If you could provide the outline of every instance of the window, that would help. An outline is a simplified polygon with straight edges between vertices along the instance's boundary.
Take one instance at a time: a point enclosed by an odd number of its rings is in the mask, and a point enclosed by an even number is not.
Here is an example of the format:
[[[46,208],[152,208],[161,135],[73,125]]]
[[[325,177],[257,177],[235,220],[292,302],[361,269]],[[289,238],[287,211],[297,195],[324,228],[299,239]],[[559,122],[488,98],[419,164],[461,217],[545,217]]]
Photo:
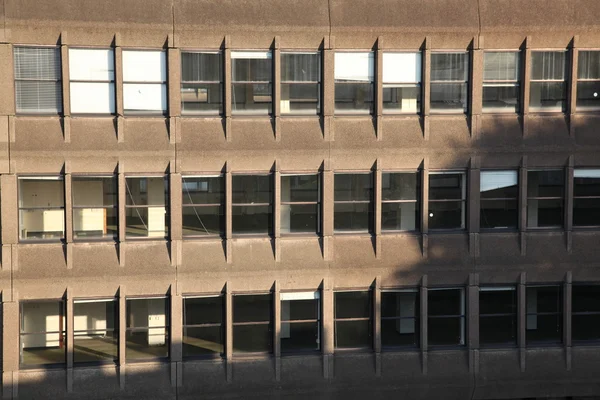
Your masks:
[[[61,61],[60,49],[56,47],[14,47],[14,56],[16,113],[62,113]]]
[[[123,93],[124,111],[127,113],[164,113],[167,109],[167,73],[166,54],[164,51],[132,50],[123,50]]]
[[[348,231],[370,232],[373,228],[373,185],[371,173],[364,173],[348,174],[336,173],[334,180],[334,230],[339,232]]]
[[[516,346],[517,342],[517,293],[515,287],[481,287],[479,291],[479,338],[481,346]]]
[[[416,52],[412,53],[383,53],[383,113],[403,113],[416,114],[420,112],[421,108],[421,53]]]
[[[518,180],[518,171],[480,171],[480,224],[482,229],[496,229],[500,228],[511,229],[516,229],[518,225],[518,199],[519,195]]]
[[[71,49],[69,51],[70,97],[70,105],[72,114],[115,114],[115,89],[114,58],[113,51],[109,49]]]
[[[318,174],[310,175],[281,175],[281,233],[318,233],[320,226],[320,183]]]
[[[573,218],[573,225],[579,227],[592,226],[596,227],[600,226],[600,169],[574,169],[574,195]]]
[[[466,195],[465,174],[461,172],[435,172],[429,174],[429,229],[465,229],[465,203]]]
[[[64,203],[64,183],[62,177],[47,176],[45,177],[19,177],[19,231],[21,240],[32,239],[62,239],[64,235],[65,208]]]
[[[492,113],[511,112],[519,112],[520,108],[520,86],[519,82],[520,72],[520,58],[518,52],[484,52],[483,102],[483,111]]]
[[[533,51],[531,58],[531,63],[530,102],[529,106],[531,111],[553,111],[558,112],[565,111],[566,105],[566,51]]]
[[[319,113],[320,109],[320,91],[321,63],[319,53],[281,52],[281,95],[280,110],[281,114],[308,114],[315,115]]]
[[[441,288],[437,289],[428,289],[428,344],[431,346],[456,346],[465,344],[465,297],[463,288]]]
[[[73,237],[76,239],[97,238],[118,238],[117,185],[115,177],[87,176],[72,176]]]
[[[222,109],[222,56],[220,52],[181,52],[181,106],[182,114],[219,114]]]
[[[219,295],[215,296],[183,297],[183,356],[188,357],[224,354],[224,305],[223,296]]]
[[[431,53],[431,69],[430,80],[431,78],[430,108],[433,113],[466,113],[468,108],[468,95],[467,91],[468,83],[468,72],[469,57],[467,52],[455,52],[453,53]]]
[[[420,193],[420,181],[418,172],[408,172],[404,173],[382,173],[382,211],[381,226],[382,230],[399,231],[417,231],[420,227],[420,209],[419,205]]]
[[[232,114],[247,114],[270,115],[272,108],[272,56],[271,52],[247,51],[248,52],[231,51],[232,75]]]
[[[148,238],[152,237],[157,238],[165,238],[168,234],[168,216],[167,212],[168,186],[168,182],[165,177],[126,177],[126,204],[125,208],[126,230],[126,238]]]
[[[224,210],[224,184],[222,176],[199,176],[195,177],[191,176],[187,177],[182,177],[182,198],[183,202],[182,213],[182,233],[184,237],[203,236],[224,236],[225,231]]]
[[[405,347],[403,346],[415,347],[419,346],[419,340],[420,328],[419,324],[420,318],[420,314],[419,293],[417,289],[407,289],[409,290],[389,291],[382,291],[381,296],[381,338],[382,346],[387,347]]]
[[[272,352],[273,337],[272,318],[272,294],[255,294],[251,295],[233,295],[233,353],[257,353],[259,352],[268,353]]]
[[[563,226],[564,218],[564,170],[529,170],[528,175],[527,224],[528,228],[559,228]]]
[[[118,301],[114,299],[78,299],[74,300],[73,310],[74,314],[74,335],[73,352],[74,362],[78,363],[87,362],[105,362],[116,361],[118,358]]]
[[[579,50],[577,85],[577,98],[576,103],[577,111],[596,110],[600,110],[600,51],[583,51]]]
[[[598,341],[600,338],[600,286],[596,285],[581,285],[577,284],[572,286],[572,337],[574,341]]]
[[[371,291],[341,291],[339,292],[334,292],[335,314],[335,349],[347,349],[372,348],[372,295]]]
[[[526,294],[526,340],[527,344],[544,344],[553,343],[558,344],[562,342],[563,318],[562,312],[563,306],[562,287],[557,285],[550,286],[539,286],[527,287]]]
[[[335,112],[341,114],[345,113],[368,114],[373,112],[374,82],[374,56],[373,52],[335,52],[335,67],[334,75],[335,81]]]
[[[20,364],[23,366],[31,366],[49,364],[63,364],[66,362],[65,329],[65,309],[63,300],[53,300],[51,301],[32,301],[22,302],[20,306]]]
[[[162,297],[154,298],[135,298],[126,300],[127,317],[126,328],[126,360],[138,360],[169,357],[169,322],[170,318],[168,310],[168,302],[166,298]]]
[[[271,175],[233,175],[232,180],[232,229],[234,234],[243,234],[247,233],[262,234],[271,234],[273,229],[272,202],[273,197],[272,180]]]
[[[280,331],[281,345],[282,352],[316,351],[320,350],[320,292],[290,292],[290,293],[280,293],[281,309],[281,327]]]

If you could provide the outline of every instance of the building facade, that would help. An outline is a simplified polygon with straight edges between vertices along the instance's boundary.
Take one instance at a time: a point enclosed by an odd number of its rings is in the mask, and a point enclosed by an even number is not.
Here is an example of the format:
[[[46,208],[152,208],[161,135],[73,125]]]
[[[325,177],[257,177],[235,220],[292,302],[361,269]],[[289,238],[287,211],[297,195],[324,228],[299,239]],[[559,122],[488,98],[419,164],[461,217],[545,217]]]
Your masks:
[[[473,399],[586,398],[600,397],[600,229],[600,33],[600,3],[592,0],[450,0],[446,1],[328,0],[283,1],[143,0],[115,1],[5,0],[0,6],[0,172],[2,397],[7,398],[181,398],[264,397]]]

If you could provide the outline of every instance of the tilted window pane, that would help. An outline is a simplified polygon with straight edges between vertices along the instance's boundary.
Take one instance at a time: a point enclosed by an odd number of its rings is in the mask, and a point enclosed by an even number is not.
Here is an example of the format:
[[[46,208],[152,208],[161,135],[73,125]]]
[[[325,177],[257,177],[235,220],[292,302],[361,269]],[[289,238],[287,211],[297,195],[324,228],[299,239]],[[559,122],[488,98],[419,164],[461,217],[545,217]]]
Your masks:
[[[21,303],[20,312],[20,340],[21,354],[20,361],[21,365],[63,364],[66,362],[65,329],[66,325],[64,303],[61,301],[30,301]]]
[[[112,361],[117,359],[118,355],[118,302],[114,300],[102,301],[90,301],[78,302],[76,299],[73,306],[74,318],[74,362],[91,362]]]
[[[412,173],[382,173],[382,200],[417,200],[419,197],[420,184],[419,186],[419,173],[416,172]]]
[[[320,57],[318,53],[281,53],[281,82],[320,82]]]
[[[468,81],[468,64],[469,58],[467,53],[431,53],[431,81]]]
[[[280,228],[282,233],[299,232],[306,232],[317,233],[319,229],[319,206],[316,204],[283,204],[281,207],[281,224]]]
[[[535,199],[528,199],[527,216],[527,224],[529,228],[544,227],[553,227],[558,228],[563,226],[564,220],[564,205],[562,199],[545,199],[541,200]]]
[[[314,115],[319,112],[320,104],[320,87],[318,83],[281,83],[281,91],[280,112],[283,114],[288,114],[292,113],[299,114],[307,114]]]
[[[270,83],[238,83],[234,82],[232,85],[232,112],[237,113],[242,113],[267,115],[271,112],[272,100],[272,88]]]
[[[163,177],[131,177],[126,179],[126,204],[134,206],[148,205],[163,206],[167,204],[168,190],[168,181]]]
[[[267,203],[271,203],[272,199],[272,179],[270,175],[234,175],[232,178],[232,200],[234,204]]]
[[[484,81],[517,81],[519,78],[519,53],[515,52],[484,52]]]
[[[464,345],[464,317],[449,317],[445,318],[428,318],[428,344],[431,346],[457,346]]]
[[[150,111],[151,112],[157,112],[166,111],[167,107],[167,89],[166,84],[142,83],[123,83],[123,102],[125,111],[138,112]]]
[[[577,96],[576,105],[578,110],[595,110],[600,109],[600,81],[581,81],[577,83]]]
[[[373,191],[372,175],[370,174],[335,174],[334,181],[334,201],[372,201],[372,189]]]
[[[561,111],[565,111],[566,105],[566,86],[564,82],[530,82],[530,109],[534,110]]]
[[[431,94],[430,105],[432,111],[445,112],[466,112],[468,107],[468,102],[467,83],[430,83]]]
[[[518,112],[520,109],[520,87],[516,84],[483,84],[483,110],[487,112]]]
[[[465,229],[465,205],[464,201],[446,201],[444,202],[429,202],[429,229]]]
[[[542,52],[534,51],[531,55],[531,60],[532,64],[531,69],[531,80],[565,80],[566,60],[566,52],[562,51],[548,51]]]
[[[222,79],[222,68],[221,59],[222,55],[219,53],[195,53],[181,52],[181,62],[182,74],[181,78],[182,82],[191,81],[220,82]]]
[[[183,357],[194,357],[213,354],[220,354],[224,353],[224,331],[221,325],[215,326],[189,327],[183,327]]]
[[[304,299],[302,300],[284,300],[281,302],[282,308],[281,320],[284,321],[311,320],[315,320],[319,319],[319,299]]]
[[[313,322],[300,322],[292,323],[282,321],[280,334],[281,340],[281,348],[282,352],[316,351],[320,349],[320,339],[319,324],[317,321]]]
[[[185,206],[182,210],[182,230],[183,236],[200,236],[223,235],[225,231],[224,207],[221,205],[217,205],[213,206]]]

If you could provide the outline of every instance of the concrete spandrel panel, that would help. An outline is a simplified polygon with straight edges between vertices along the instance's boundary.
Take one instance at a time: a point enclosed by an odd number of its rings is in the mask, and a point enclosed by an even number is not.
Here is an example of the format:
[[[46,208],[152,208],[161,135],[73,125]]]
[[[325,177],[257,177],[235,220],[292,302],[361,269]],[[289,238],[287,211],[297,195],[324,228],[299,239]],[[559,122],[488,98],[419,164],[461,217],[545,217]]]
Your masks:
[[[550,380],[554,379],[559,380],[564,377],[567,371],[566,367],[564,351],[563,347],[556,347],[554,348],[549,347],[545,348],[526,349],[526,370],[522,376],[529,380],[537,379]]]
[[[414,383],[420,380],[425,381],[422,371],[421,355],[417,348],[415,351],[400,351],[396,352],[392,351],[381,353],[381,375],[383,379],[390,378],[398,382]]]
[[[326,149],[330,146],[324,139],[320,120],[318,117],[304,118],[282,118],[280,119],[281,129],[281,140],[283,148],[291,150],[312,150]]]
[[[331,268],[354,269],[361,269],[365,272],[365,268],[374,267],[376,262],[375,255],[375,250],[373,246],[373,238],[369,235],[344,235],[340,234],[333,237],[333,245],[334,263]]]
[[[119,263],[117,245],[111,241],[105,243],[93,244],[77,243],[73,245],[73,257],[71,273],[75,276],[89,277],[98,276],[102,276],[118,274]]]
[[[575,375],[580,376],[584,376],[596,380],[597,378],[597,371],[600,370],[600,354],[593,348],[583,346],[579,347],[572,347],[572,370]]]
[[[85,368],[73,368],[73,396],[93,400],[97,399],[118,398],[120,389],[119,383],[118,368],[115,366],[105,366],[107,367]]]
[[[70,121],[70,141],[71,139],[70,149],[83,151],[88,150],[107,152],[113,152],[117,150],[117,136],[115,118],[111,116],[100,118],[73,117]]]
[[[597,148],[600,144],[600,135],[598,135],[598,126],[600,126],[600,115],[576,115],[571,122],[574,126],[575,136],[575,141],[577,145],[586,146],[593,146]]]
[[[381,126],[383,134],[382,139],[382,144],[384,148],[394,147],[401,148],[422,149],[425,143],[422,126],[419,116],[384,116],[382,120],[382,126]]]
[[[334,142],[330,145],[335,149],[340,148],[346,149],[363,148],[374,145],[377,139],[375,131],[375,124],[373,119],[369,116],[352,118],[339,116],[341,117],[333,119]]]
[[[275,261],[275,256],[273,251],[272,240],[268,238],[243,238],[239,237],[231,240],[231,251],[233,261],[237,270],[244,271],[259,271],[263,270],[270,271],[277,269]]]
[[[592,270],[587,273],[593,272],[596,277],[600,277],[600,255],[598,251],[598,236],[597,232],[589,231],[574,231],[572,234],[572,252],[571,257],[577,265],[583,268],[592,268]]]
[[[495,270],[499,268],[514,270],[518,268],[518,264],[521,260],[520,245],[520,235],[516,232],[512,233],[479,233],[480,257],[478,263],[478,269],[484,270],[491,269]]]
[[[519,366],[519,351],[516,349],[491,349],[487,350],[480,350],[479,355],[479,370],[481,378],[487,381],[499,381],[519,378],[521,374]]]
[[[419,267],[423,262],[421,242],[421,236],[417,234],[394,234],[390,233],[381,235],[381,249],[380,260],[382,267],[396,270],[400,276],[403,272],[408,272]]]
[[[501,148],[511,149],[519,146],[523,143],[522,125],[517,115],[496,116],[488,115],[481,116],[481,127],[477,143],[479,147],[484,148],[492,147],[496,149]]]
[[[561,232],[530,232],[526,234],[527,238],[527,252],[526,259],[522,262],[534,262],[542,268],[544,266],[547,268],[552,266],[556,269],[561,269],[559,263],[564,262],[568,262],[570,257],[567,248],[565,233]]]
[[[247,359],[241,358],[235,359],[234,355],[234,361],[232,365],[233,371],[233,385],[239,387],[241,384],[247,390],[252,390],[253,387],[259,387],[265,385],[271,385],[275,380],[275,374],[274,363],[271,358],[257,359]]]
[[[205,396],[214,395],[216,397],[227,390],[227,384],[226,362],[220,360],[201,360],[187,361],[182,363],[182,373],[183,387],[178,389],[178,394],[183,396],[197,397],[200,392]]]
[[[428,375],[431,377],[456,379],[458,384],[461,378],[463,379],[471,379],[469,372],[469,354],[466,349],[463,350],[430,350],[428,353]],[[453,368],[447,368],[450,364]]]
[[[288,270],[309,269],[322,271],[327,268],[327,262],[324,261],[322,249],[319,238],[315,236],[314,238],[309,238],[303,239],[297,238],[280,240],[281,252],[279,267],[282,270]]]
[[[222,240],[217,238],[213,240],[184,240],[182,243],[182,256],[181,263],[178,267],[178,273],[191,274],[203,274],[212,271],[219,271],[226,267],[226,251]]]
[[[174,151],[174,145],[170,144],[169,138],[168,121],[161,117],[151,117],[147,118],[139,117],[125,117],[124,124],[124,142],[120,146],[121,151],[125,150],[138,152],[143,151]]]
[[[182,117],[180,120],[180,134],[181,140],[177,147],[178,151],[185,152],[203,152],[208,150],[215,151],[222,151],[227,148],[227,143],[225,133],[225,128],[223,120],[219,117],[211,118],[202,118]]]
[[[546,148],[555,147],[562,150],[566,150],[573,147],[574,142],[569,133],[569,124],[567,116],[561,114],[556,116],[536,116],[532,115],[528,116],[526,121],[527,127],[524,137],[524,145],[538,150],[542,145]]]
[[[374,379],[376,375],[375,364],[375,353],[363,354],[354,353],[342,354],[337,353],[334,357],[334,370],[335,378],[341,380],[350,381],[354,384],[358,382],[367,382]]]
[[[62,399],[67,398],[66,369],[56,369],[54,370],[18,371],[18,390],[19,398],[31,399],[58,398]]]
[[[576,10],[582,8],[593,12],[594,7],[590,8],[591,2],[584,0],[557,0],[550,2],[542,0],[529,0],[525,2],[518,0],[510,0],[501,2],[490,0],[485,0],[480,2],[481,27],[483,32],[494,31],[512,31],[519,30],[531,32],[546,32],[554,30],[561,30],[568,31],[574,29],[592,27],[586,19],[576,15]]]
[[[161,276],[164,278],[175,275],[175,268],[170,266],[169,247],[167,241],[154,241],[150,242],[138,241],[127,242],[125,249],[125,269],[124,274],[131,275],[154,275],[157,279]]]
[[[430,232],[429,239],[427,257],[427,263],[431,266],[444,266],[453,269],[460,269],[466,272],[465,268],[471,264],[471,258],[469,251],[468,235],[466,233],[462,234],[452,234],[434,233]]]
[[[263,151],[277,148],[281,146],[275,140],[275,136],[271,119],[267,117],[262,118],[250,119],[241,117],[233,117],[231,121],[231,149],[240,150],[261,150]]]
[[[321,354],[318,354],[313,356],[291,357],[281,357],[281,381],[282,385],[291,385],[298,384],[302,385],[323,384],[323,358]]]
[[[176,388],[171,385],[171,363],[162,363],[140,364],[129,363],[126,370],[125,383],[126,381],[125,390],[120,392],[120,396],[143,399],[172,399],[176,398]]]
[[[465,115],[449,116],[443,116],[437,115],[429,118],[430,126],[429,138],[430,142],[429,146],[431,147],[448,149],[449,148],[471,147],[471,136],[467,119]]]
[[[57,151],[66,150],[67,146],[64,141],[64,138],[61,119],[57,116],[46,117],[24,116],[18,116],[13,119],[15,134],[15,141],[11,146],[11,150],[14,151],[13,156],[18,156],[22,152],[35,152],[38,157],[42,154],[46,153],[50,154]]]

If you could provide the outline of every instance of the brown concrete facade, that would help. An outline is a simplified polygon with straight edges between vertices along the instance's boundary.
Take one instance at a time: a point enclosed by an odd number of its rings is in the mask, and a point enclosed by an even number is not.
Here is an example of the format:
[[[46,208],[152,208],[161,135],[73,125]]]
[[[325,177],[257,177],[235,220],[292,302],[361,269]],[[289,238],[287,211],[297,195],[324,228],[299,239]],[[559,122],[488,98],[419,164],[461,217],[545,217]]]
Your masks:
[[[487,284],[516,285],[522,300],[527,283],[560,283],[568,295],[573,282],[600,283],[600,230],[574,230],[570,211],[566,212],[564,230],[528,231],[524,220],[526,173],[529,168],[562,167],[570,178],[577,167],[600,167],[600,114],[576,111],[576,75],[570,74],[567,113],[533,113],[528,108],[530,52],[537,49],[567,50],[571,61],[580,49],[600,49],[600,2],[593,0],[450,0],[446,1],[372,0],[221,0],[140,0],[95,2],[78,0],[6,0],[0,4],[0,136],[1,250],[0,287],[2,303],[2,394],[4,398],[211,398],[255,396],[301,398],[457,398],[498,399],[561,396],[599,396],[600,346],[572,346],[570,324],[565,322],[563,346],[530,348],[525,345],[525,309],[521,303],[518,347],[480,350],[478,334],[477,288]],[[118,365],[76,367],[69,352],[65,369],[21,369],[19,363],[19,303],[24,300],[65,298],[68,313],[75,297],[119,297],[122,322],[127,296],[166,295],[171,299],[170,359],[166,362],[128,363],[121,348]],[[71,199],[65,196],[66,234],[65,242],[31,243],[19,242],[18,177],[24,175],[64,174],[66,184],[73,176],[92,173],[115,174],[122,189],[127,176],[165,174],[169,177],[170,236],[168,240],[125,240],[123,216],[117,242],[77,242],[69,232]],[[182,359],[182,299],[183,295],[224,292],[229,311],[233,292],[280,292],[300,289],[322,291],[322,352],[314,355],[282,356],[276,346],[272,356],[239,358],[227,350],[224,359],[186,360]],[[427,172],[439,170],[468,171],[466,231],[447,233],[428,232],[427,202],[423,202],[420,233],[382,233],[380,219],[376,216],[374,234],[333,234],[333,178],[336,171],[373,171],[376,190],[383,171],[421,170],[423,198],[427,199]],[[422,294],[421,315],[426,317],[428,287],[463,286],[467,294],[467,345],[460,348],[428,349],[426,323],[422,323],[420,348],[409,351],[382,351],[379,323],[374,323],[373,352],[334,352],[333,292],[338,289],[373,289],[376,316],[381,288],[419,288]],[[323,61],[322,113],[314,117],[283,117],[276,106],[271,117],[231,115],[231,50],[319,50]],[[274,237],[233,236],[231,224],[231,174],[247,172],[319,172],[322,180],[322,234],[286,237],[275,222]],[[417,50],[423,53],[423,107],[421,115],[393,116],[382,113],[381,62],[376,62],[376,106],[373,116],[334,116],[334,52],[340,50],[374,50],[378,61],[384,51]],[[15,112],[13,45],[60,46],[63,59],[63,113],[59,115],[20,115]],[[115,49],[116,116],[72,116],[69,102],[67,49],[71,47],[109,47]],[[123,110],[121,62],[123,49],[165,49],[168,57],[168,111],[166,116],[126,116]],[[221,49],[224,55],[224,115],[203,118],[182,115],[180,101],[180,51]],[[183,239],[181,230],[182,176],[222,172],[226,178],[226,233],[223,239]],[[516,232],[481,233],[479,227],[479,170],[498,168],[520,170],[522,219]],[[430,53],[442,50],[468,50],[471,60],[468,115],[432,115],[428,107]],[[481,112],[484,50],[521,50],[524,59],[521,113],[496,115]],[[231,313],[226,320],[226,349],[231,349]],[[572,179],[567,181],[566,211],[573,203]],[[125,211],[124,191],[120,191],[119,211]],[[279,89],[274,85],[274,104],[279,104]],[[571,298],[565,294],[565,319]],[[274,319],[281,313],[275,301]],[[274,220],[280,215],[275,201]]]

